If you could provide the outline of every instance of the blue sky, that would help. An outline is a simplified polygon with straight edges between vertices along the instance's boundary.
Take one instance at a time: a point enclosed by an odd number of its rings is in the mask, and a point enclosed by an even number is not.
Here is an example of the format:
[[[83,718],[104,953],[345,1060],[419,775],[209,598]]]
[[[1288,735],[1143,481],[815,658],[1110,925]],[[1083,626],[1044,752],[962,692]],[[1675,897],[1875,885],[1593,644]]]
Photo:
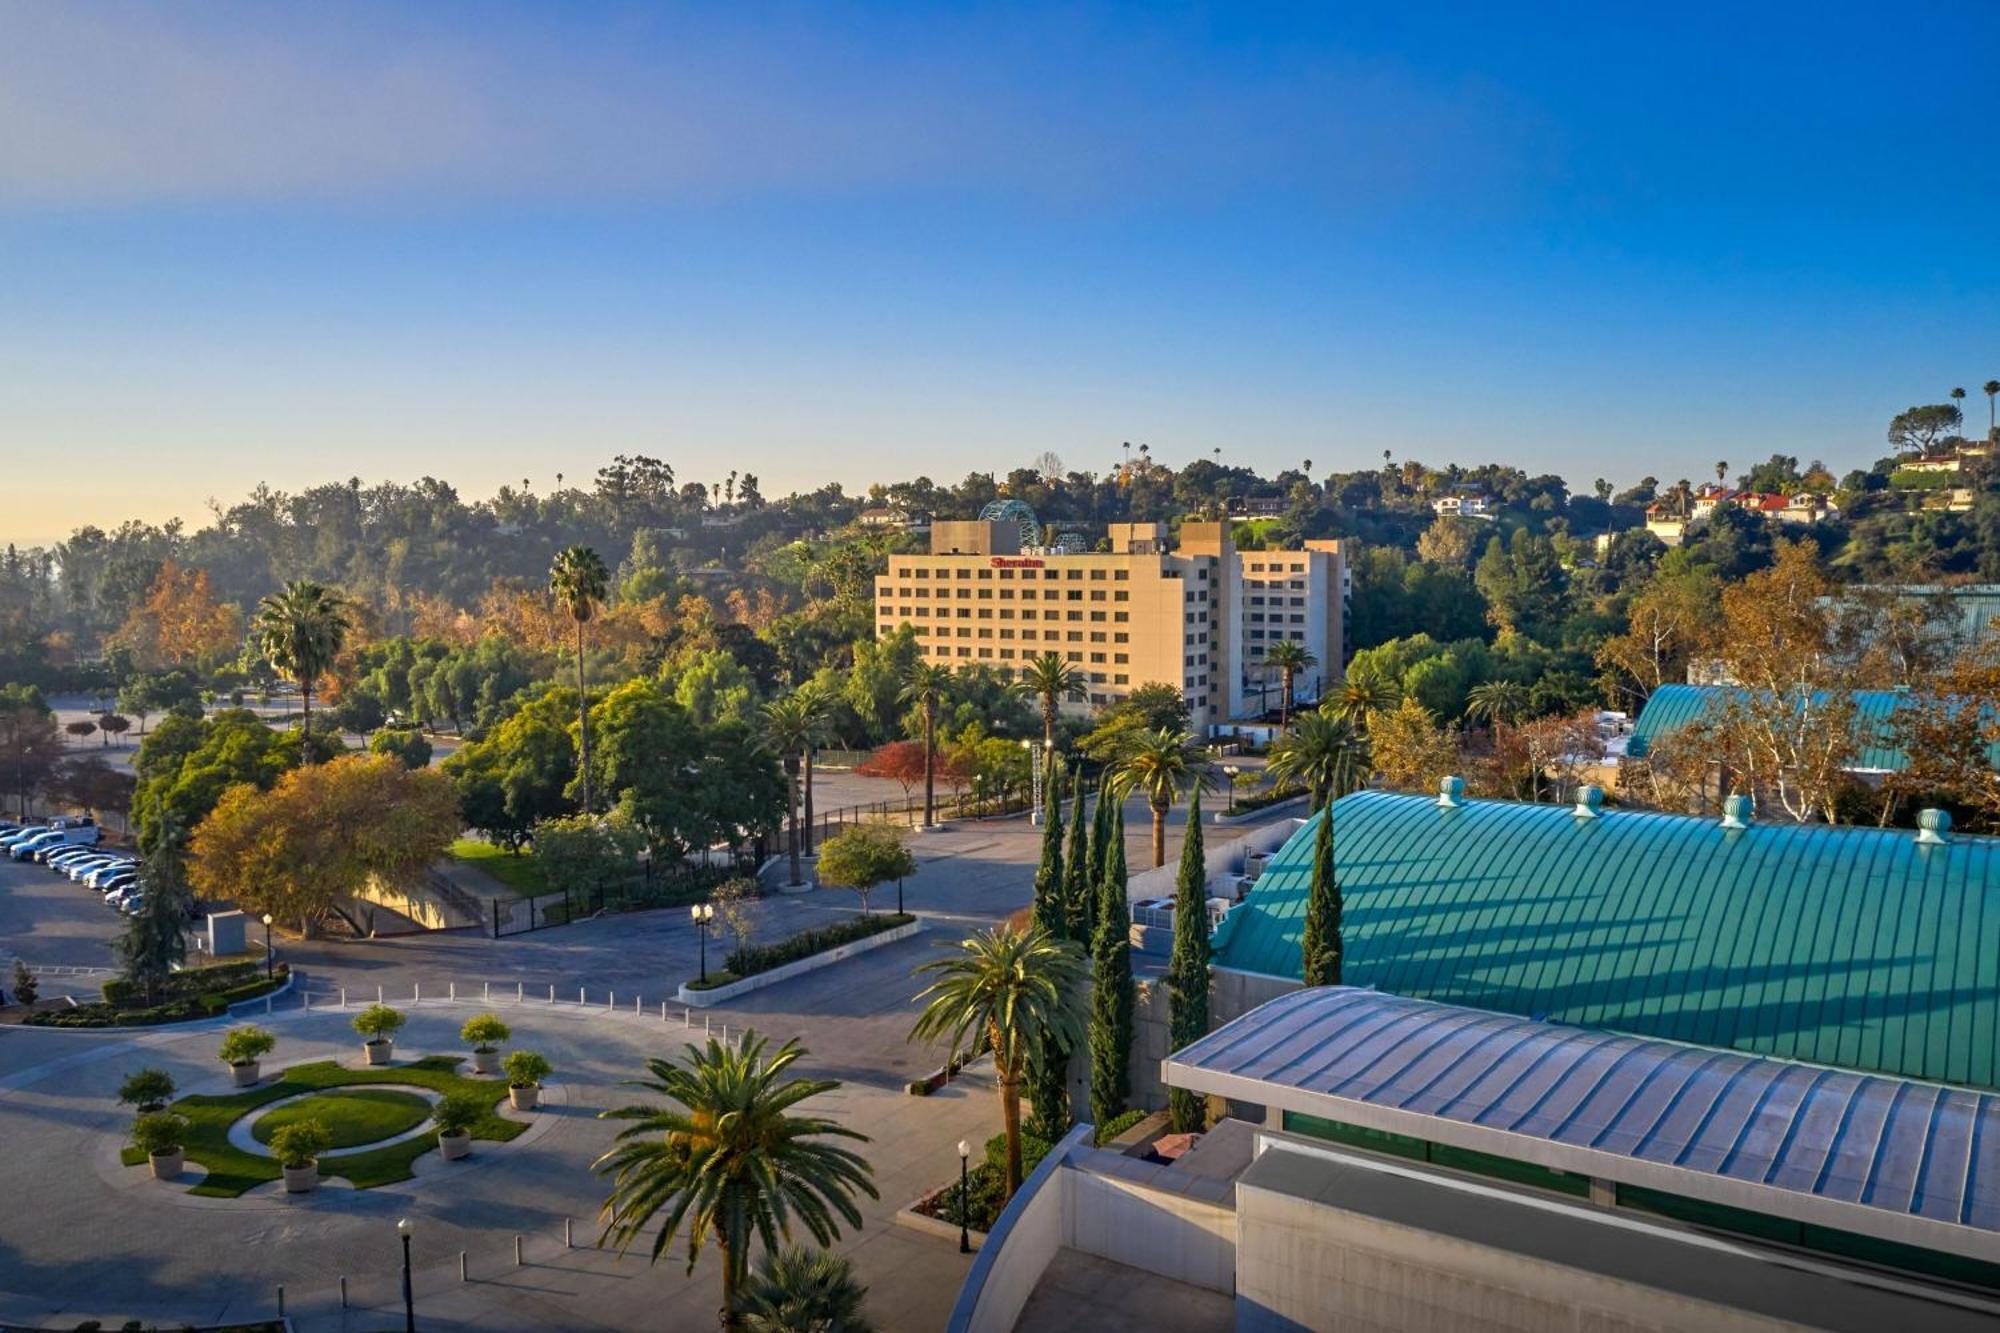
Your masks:
[[[1330,7],[354,5],[329,7],[0,1],[1,540],[46,541],[82,521],[203,516],[204,499],[330,479],[443,477],[476,497],[502,483],[584,477],[614,452],[658,453],[691,478],[756,471],[767,491],[1021,466],[1044,450],[1101,470],[1129,438],[1173,463],[1211,451],[1272,471],[1310,456],[1319,470],[1367,465],[1386,448],[1434,462],[1502,459],[1572,479],[1698,476],[1780,450],[1850,468],[1874,458],[1889,414],[1963,384],[1982,426],[1981,381],[2000,376],[2000,170],[1991,90],[2000,56],[2000,5],[1399,6],[1359,17]]]

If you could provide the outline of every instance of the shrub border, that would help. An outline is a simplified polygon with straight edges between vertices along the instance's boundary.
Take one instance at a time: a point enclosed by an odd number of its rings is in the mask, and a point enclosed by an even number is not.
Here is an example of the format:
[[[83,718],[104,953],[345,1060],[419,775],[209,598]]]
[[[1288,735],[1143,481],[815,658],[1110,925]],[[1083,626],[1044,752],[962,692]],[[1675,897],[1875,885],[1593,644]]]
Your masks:
[[[871,934],[746,977],[701,988],[691,982],[680,985],[677,1002],[694,1007],[708,1007],[834,964],[854,955],[900,942],[921,933],[925,927],[920,919],[912,917],[900,925],[885,927]],[[893,914],[882,920],[895,920]]]

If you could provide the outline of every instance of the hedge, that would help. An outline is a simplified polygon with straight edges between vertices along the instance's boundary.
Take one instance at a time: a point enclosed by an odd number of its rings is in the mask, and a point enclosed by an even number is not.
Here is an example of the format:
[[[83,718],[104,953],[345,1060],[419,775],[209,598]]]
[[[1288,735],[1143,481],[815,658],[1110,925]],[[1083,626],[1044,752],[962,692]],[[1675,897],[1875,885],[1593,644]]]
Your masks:
[[[1142,1109],[1132,1108],[1113,1118],[1095,1131],[1095,1141],[1097,1146],[1105,1146],[1118,1136],[1147,1117],[1150,1113]]]
[[[804,931],[771,945],[731,950],[725,961],[725,969],[735,980],[750,976],[912,923],[916,918],[911,914],[862,915],[838,925]],[[711,977],[710,986],[720,984]]]
[[[1227,817],[1248,813],[1295,799],[1305,794],[1305,790],[1298,786],[1284,786],[1232,800],[1222,814]]]
[[[289,966],[279,963],[275,977],[267,979],[254,963],[195,970],[176,974],[174,978],[205,977],[213,982],[226,982],[243,967],[252,978],[239,984],[186,993],[151,1007],[129,1008],[110,1002],[83,1004],[72,1008],[37,1011],[23,1020],[28,1025],[68,1028],[93,1028],[119,1026],[148,1026],[216,1017],[226,1013],[232,1005],[256,998],[282,986],[289,977]],[[107,997],[119,986],[118,994],[129,996],[138,993],[122,980],[105,983]]]

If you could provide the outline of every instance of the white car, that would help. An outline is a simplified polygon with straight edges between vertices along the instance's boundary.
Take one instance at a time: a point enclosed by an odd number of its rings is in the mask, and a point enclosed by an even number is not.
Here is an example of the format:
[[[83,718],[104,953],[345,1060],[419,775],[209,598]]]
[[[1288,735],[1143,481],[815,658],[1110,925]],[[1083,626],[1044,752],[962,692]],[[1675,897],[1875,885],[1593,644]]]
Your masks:
[[[105,894],[105,901],[111,905],[122,909],[126,902],[143,894],[142,884],[136,878]]]
[[[106,866],[125,863],[128,858],[116,855],[97,852],[91,853],[66,860],[60,866],[61,871],[74,881],[81,881],[86,874],[93,870]]]
[[[84,878],[84,883],[93,888],[100,890],[109,887],[109,881],[114,877],[131,869],[134,863],[127,861],[116,861],[89,872]]]
[[[45,858],[44,863],[53,869],[66,871],[69,866],[79,861],[94,858],[100,854],[93,849],[78,847],[69,847],[52,853]]]

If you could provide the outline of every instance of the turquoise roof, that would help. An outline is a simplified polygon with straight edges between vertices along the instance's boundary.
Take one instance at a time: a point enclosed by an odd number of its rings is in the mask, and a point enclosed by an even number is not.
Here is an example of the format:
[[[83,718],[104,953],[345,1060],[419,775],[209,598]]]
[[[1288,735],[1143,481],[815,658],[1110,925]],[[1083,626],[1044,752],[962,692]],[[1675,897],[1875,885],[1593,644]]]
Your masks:
[[[1428,797],[1369,791],[1348,796],[1334,805],[1334,856],[1344,899],[1345,982],[1406,996],[1844,1067],[1983,1086],[2000,1084],[2000,839],[1954,835],[1946,846],[1922,846],[1911,831],[1764,823],[1729,832],[1713,820],[1622,809],[1580,819],[1567,807],[1478,800],[1447,810]],[[1310,821],[1271,860],[1248,899],[1225,918],[1214,940],[1219,967],[1299,978],[1299,941],[1315,825]]]
[[[1634,724],[1625,753],[1634,758],[1644,758],[1653,738],[1675,731],[1745,693],[1736,687],[1665,685],[1651,693]],[[1893,713],[1912,697],[1900,690],[1866,690],[1854,692],[1861,746],[1852,768],[1858,771],[1899,771],[1907,766],[1906,756],[1894,743]],[[1988,745],[1988,761],[2000,768],[2000,744]],[[1823,702],[1824,696],[1815,696],[1815,702]]]

